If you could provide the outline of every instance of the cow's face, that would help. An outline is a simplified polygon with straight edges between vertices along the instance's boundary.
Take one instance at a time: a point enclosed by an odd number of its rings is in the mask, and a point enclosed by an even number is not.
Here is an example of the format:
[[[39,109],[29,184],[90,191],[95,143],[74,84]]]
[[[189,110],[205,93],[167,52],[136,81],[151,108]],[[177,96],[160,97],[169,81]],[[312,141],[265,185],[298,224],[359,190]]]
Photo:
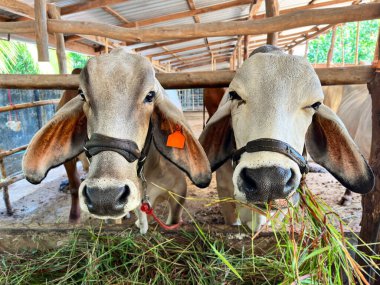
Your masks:
[[[340,121],[327,107],[322,104],[323,94],[319,80],[312,66],[303,58],[285,54],[278,50],[267,53],[256,53],[246,60],[236,74],[216,113],[210,120],[201,136],[200,140],[205,149],[214,170],[233,154],[235,150],[245,146],[248,142],[263,138],[278,140],[287,143],[302,155],[305,144],[308,151],[316,161],[322,164],[346,186],[356,192],[365,193],[373,188],[373,174]],[[234,168],[233,179],[235,198],[245,202],[268,202],[273,200],[287,198],[297,189],[301,179],[301,173],[299,165],[284,154],[273,151],[260,151],[252,153],[243,153]]]
[[[230,93],[232,126],[235,136],[236,148],[238,149],[244,146],[249,142],[260,138],[269,138],[285,142],[302,154],[305,142],[305,135],[314,114],[323,100],[323,93],[318,79],[312,67],[301,57],[288,56],[280,53],[259,53],[249,58],[237,72],[229,88]],[[244,153],[234,169],[233,180],[236,198],[242,200],[267,202],[274,199],[286,197],[295,190],[299,184],[301,177],[300,169],[296,162],[282,154],[268,151],[260,151],[262,152]]]
[[[155,78],[154,70],[148,60],[140,56],[130,54],[122,49],[116,49],[109,54],[90,59],[80,76],[80,94],[61,108],[50,122],[35,135],[30,144],[23,161],[23,170],[28,180],[33,183],[38,183],[43,179],[50,168],[57,166],[83,152],[83,147],[95,142],[99,146],[92,156],[88,175],[80,186],[79,197],[81,208],[99,218],[119,218],[140,205],[142,195],[141,182],[137,174],[137,159],[127,159],[138,155],[144,148],[150,123],[152,139],[150,151],[156,151],[184,171],[197,186],[204,187],[208,185],[211,179],[211,172],[207,158],[202,148],[185,122],[183,115],[164,95],[164,90]],[[168,136],[179,128],[185,139],[185,146],[181,149],[166,146]],[[120,146],[125,151],[121,153],[112,148],[112,143],[128,140],[128,147]],[[145,171],[155,171],[153,168]]]
[[[80,80],[80,88],[83,93],[83,108],[87,121],[87,133],[90,141],[94,133],[117,139],[129,140],[136,145],[131,148],[140,153],[143,148],[148,130],[149,122],[152,115],[156,95],[160,92],[152,66],[147,59],[129,54],[120,50],[110,54],[90,59],[81,73]],[[136,167],[137,160],[129,163],[122,155],[114,151],[102,151],[92,157],[88,175],[81,185],[79,191],[81,206],[82,210],[87,210],[94,215],[111,217],[125,214],[125,211],[129,211],[137,207],[141,200],[139,188],[139,180],[137,176]]]

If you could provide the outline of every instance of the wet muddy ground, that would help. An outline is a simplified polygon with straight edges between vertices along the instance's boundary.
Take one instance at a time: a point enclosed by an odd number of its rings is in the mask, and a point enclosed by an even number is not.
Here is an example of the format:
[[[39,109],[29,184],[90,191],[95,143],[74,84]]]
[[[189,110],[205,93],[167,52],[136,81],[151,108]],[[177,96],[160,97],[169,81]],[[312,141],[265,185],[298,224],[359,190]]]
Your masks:
[[[59,191],[59,187],[61,182],[67,178],[63,167],[58,167],[50,172],[45,180],[40,185],[32,185],[25,180],[17,182],[9,187],[9,192],[14,211],[14,215],[11,217],[6,216],[5,206],[3,200],[0,201],[0,227],[9,227],[15,224],[21,225],[67,223],[70,206],[70,195]],[[329,173],[310,173],[307,177],[307,183],[310,189],[318,196],[325,200],[327,204],[345,220],[354,231],[360,230],[361,208],[360,195],[354,194],[351,206],[340,206],[338,203],[345,190]],[[216,187],[215,174],[209,188],[204,189],[200,189],[188,182],[188,199],[185,206],[189,212],[197,222],[209,224],[223,224],[223,219],[220,212],[220,208],[218,204],[206,205],[218,199]],[[202,130],[203,121],[201,112],[186,112],[186,117],[195,134],[198,136]],[[91,219],[83,213],[81,220],[81,224],[98,224],[97,220]],[[184,213],[184,219],[185,223],[191,223],[191,217]],[[131,219],[125,223],[129,225],[134,219],[133,214]],[[83,175],[80,164],[77,165]]]

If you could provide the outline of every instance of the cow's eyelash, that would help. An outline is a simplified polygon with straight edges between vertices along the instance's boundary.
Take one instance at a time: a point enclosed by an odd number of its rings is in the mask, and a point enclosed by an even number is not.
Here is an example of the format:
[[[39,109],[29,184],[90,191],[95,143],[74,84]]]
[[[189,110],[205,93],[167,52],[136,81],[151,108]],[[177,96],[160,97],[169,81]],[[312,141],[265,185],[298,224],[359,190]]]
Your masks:
[[[242,100],[242,99],[238,94],[236,91],[231,91],[230,90],[229,95],[230,100]]]
[[[78,94],[81,98],[81,100],[85,102],[86,100],[85,96],[83,92],[83,90],[78,90]]]
[[[322,103],[320,102],[316,102],[309,107],[313,109],[316,111],[318,110]]]

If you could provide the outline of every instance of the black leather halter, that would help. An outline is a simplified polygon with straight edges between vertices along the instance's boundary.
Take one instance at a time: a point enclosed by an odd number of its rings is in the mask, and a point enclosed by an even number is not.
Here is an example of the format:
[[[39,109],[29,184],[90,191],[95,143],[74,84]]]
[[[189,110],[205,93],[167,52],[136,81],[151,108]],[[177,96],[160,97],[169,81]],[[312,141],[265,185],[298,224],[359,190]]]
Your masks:
[[[140,176],[147,157],[151,143],[153,134],[152,133],[152,123],[150,119],[149,126],[147,136],[141,153],[137,145],[134,141],[126,139],[120,139],[104,135],[97,133],[93,133],[90,139],[85,144],[84,149],[87,156],[89,158],[101,152],[106,151],[113,151],[118,153],[124,157],[127,161],[131,163],[138,159],[137,166],[137,171],[139,178]]]
[[[237,164],[242,154],[246,152],[251,153],[263,151],[268,151],[275,152],[283,154],[291,159],[296,162],[299,167],[302,174],[308,174],[309,168],[305,157],[298,153],[293,147],[286,143],[282,141],[273,139],[265,138],[250,141],[244,146],[233,153],[232,158],[234,164]]]

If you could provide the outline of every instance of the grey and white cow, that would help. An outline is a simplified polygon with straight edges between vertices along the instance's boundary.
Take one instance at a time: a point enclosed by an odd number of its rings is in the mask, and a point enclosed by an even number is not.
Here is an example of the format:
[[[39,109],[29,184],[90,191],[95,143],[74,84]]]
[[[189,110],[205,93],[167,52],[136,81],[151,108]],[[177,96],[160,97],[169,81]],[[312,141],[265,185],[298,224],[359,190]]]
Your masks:
[[[296,190],[305,171],[305,161],[302,155],[304,147],[314,160],[323,166],[345,186],[355,192],[364,193],[370,192],[374,185],[374,177],[372,171],[354,143],[340,119],[323,102],[324,97],[319,79],[312,66],[304,58],[286,54],[272,46],[265,46],[255,50],[236,73],[215,114],[210,119],[200,137],[200,141],[206,152],[213,171],[219,168],[218,189],[220,198],[230,197],[249,204],[257,204],[273,202],[290,197]],[[244,207],[237,211],[234,203],[221,204],[225,222],[232,224],[237,223],[237,213],[241,221],[255,230],[266,221],[265,217]],[[231,157],[235,159],[231,165]]]
[[[187,124],[182,112],[165,97],[164,90],[155,77],[154,69],[148,60],[142,56],[131,54],[120,48],[114,50],[109,54],[103,55],[90,59],[80,75],[80,96],[71,100],[59,110],[56,114],[33,138],[29,145],[23,160],[23,170],[28,181],[32,183],[40,183],[50,169],[59,165],[83,152],[85,145],[92,156],[88,175],[79,187],[79,198],[81,209],[98,218],[117,219],[123,217],[130,211],[138,208],[142,199],[142,182],[137,172],[138,163],[143,163],[143,155],[147,153],[143,173],[148,183],[147,191],[153,204],[162,199],[169,199],[169,211],[168,224],[178,223],[181,217],[183,198],[179,197],[179,205],[174,199],[170,199],[168,192],[155,187],[149,181],[167,189],[172,190],[184,198],[186,194],[186,183],[184,174],[185,172],[196,186],[205,187],[209,185],[211,178],[210,166],[204,151]],[[184,148],[167,147],[168,136],[177,130],[181,132],[185,139]],[[138,210],[141,232],[146,232],[147,228],[146,216]]]

